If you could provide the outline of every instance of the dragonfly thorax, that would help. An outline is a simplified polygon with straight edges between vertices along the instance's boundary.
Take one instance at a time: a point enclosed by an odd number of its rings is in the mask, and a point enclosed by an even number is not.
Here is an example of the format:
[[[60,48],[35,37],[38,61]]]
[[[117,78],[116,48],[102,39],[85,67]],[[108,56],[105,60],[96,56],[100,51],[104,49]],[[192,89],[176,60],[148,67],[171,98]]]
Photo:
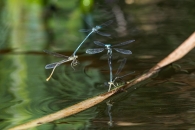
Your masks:
[[[68,57],[68,60],[74,60],[78,58],[78,56],[76,55],[74,56],[72,56]]]
[[[106,49],[108,50],[107,53],[108,54],[112,54],[112,52],[111,45],[109,44],[105,44]]]
[[[110,49],[111,45],[109,44],[105,44],[106,49]]]

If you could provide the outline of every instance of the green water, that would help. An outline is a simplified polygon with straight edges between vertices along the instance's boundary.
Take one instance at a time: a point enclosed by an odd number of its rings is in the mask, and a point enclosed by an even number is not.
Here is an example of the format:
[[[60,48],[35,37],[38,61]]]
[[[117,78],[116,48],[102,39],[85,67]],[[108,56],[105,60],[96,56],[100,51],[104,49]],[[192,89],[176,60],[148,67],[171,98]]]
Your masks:
[[[134,53],[131,55],[124,55],[114,52],[113,69],[115,73],[118,66],[117,59],[125,57],[128,59],[121,75],[132,71],[136,71],[122,80],[130,80],[142,74],[148,70],[171,52],[194,32],[195,9],[194,11],[195,2],[191,0],[169,1],[157,0],[127,0],[123,1],[109,0],[91,1],[93,0],[71,1],[56,0],[44,1],[23,1],[3,0],[0,5],[0,44],[0,129],[7,129],[57,111],[104,92],[107,92],[108,87],[103,84],[109,80],[109,70],[106,59],[102,58],[106,51],[99,54],[91,55],[85,54],[85,49],[98,47],[92,42],[97,40],[106,43],[115,44],[133,39],[137,40],[129,45],[123,47],[123,49],[129,49]],[[195,129],[195,95],[195,58],[194,60],[195,51],[193,50],[180,60],[168,66],[151,78],[137,85],[122,93],[118,94],[107,100],[89,109],[75,115],[33,128],[31,130],[105,130],[109,129],[124,130],[154,130],[158,129],[167,130],[176,130],[180,129],[191,130]],[[100,31],[111,34],[111,38],[101,36],[94,33],[90,37],[79,50],[78,55],[79,64],[73,70],[70,65],[70,62],[57,67],[51,80],[47,82],[46,79],[50,74],[51,70],[45,70],[45,65],[62,59],[44,53],[43,50],[49,50],[70,56],[74,50],[85,37],[88,33],[80,33],[78,29],[90,28],[89,25],[95,26],[111,19],[115,22]],[[109,99],[112,104],[111,111],[112,122],[112,127],[108,123],[110,119],[106,103]]]

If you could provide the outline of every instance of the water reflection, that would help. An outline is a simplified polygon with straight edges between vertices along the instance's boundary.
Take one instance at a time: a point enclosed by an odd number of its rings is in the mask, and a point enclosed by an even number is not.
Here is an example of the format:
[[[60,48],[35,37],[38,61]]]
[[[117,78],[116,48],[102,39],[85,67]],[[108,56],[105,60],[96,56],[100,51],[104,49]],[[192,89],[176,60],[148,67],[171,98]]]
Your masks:
[[[113,105],[110,100],[106,102],[107,107],[108,111],[107,114],[108,112],[109,119],[108,124],[111,128],[113,125],[113,123],[111,111]]]
[[[168,80],[164,76],[163,80],[162,77],[160,79],[155,77],[146,81],[138,86],[135,86],[129,90],[125,93],[122,93],[112,98],[112,102],[114,102],[112,109],[112,118],[114,121],[114,127],[111,129],[123,129],[125,125],[127,128],[125,129],[154,129],[158,128],[167,129],[193,128],[193,116],[194,106],[191,104],[194,104],[194,97],[193,93],[194,93],[193,81],[194,70],[191,74],[187,73],[180,74],[182,73],[184,68],[177,72],[179,73],[174,73]],[[104,120],[107,116],[102,112],[97,115],[96,120],[93,120],[94,123],[93,128],[99,129],[103,129],[107,127],[105,122],[101,122],[100,120]],[[105,110],[105,106],[101,105],[98,109],[100,111]],[[187,67],[185,62],[185,66],[188,68],[190,65]],[[158,82],[162,81],[164,82]]]
[[[32,54],[26,55],[6,55],[2,57],[2,62],[7,64],[8,69],[4,69],[4,74],[8,75],[12,72],[12,76],[4,76],[0,83],[8,87],[1,87],[1,94],[3,98],[0,98],[2,103],[4,104],[1,109],[2,110],[1,118],[5,119],[1,122],[1,128],[12,126],[43,116],[74,104],[85,99],[107,90],[105,87],[101,89],[93,87],[95,83],[103,81],[105,77],[103,76],[105,72],[100,73],[98,65],[95,67],[89,67],[87,72],[91,77],[86,76],[82,69],[87,65],[89,65],[89,61],[84,59],[90,59],[90,58],[81,57],[81,65],[80,63],[74,72],[68,63],[58,68],[52,79],[48,82],[45,81],[45,76],[50,72],[43,70],[40,66],[44,67],[45,63],[46,63],[45,56]],[[129,129],[140,129],[161,127],[164,129],[173,128],[181,128],[177,125],[184,127],[188,124],[193,124],[193,114],[194,108],[192,104],[194,103],[194,89],[193,85],[194,69],[194,65],[184,60],[177,63],[182,67],[178,70],[177,66],[171,65],[164,69],[157,75],[137,86],[112,98],[112,102],[115,104],[112,107],[112,120],[114,121],[112,129],[118,129],[126,127]],[[37,129],[95,129],[108,128],[107,122],[110,120],[106,111],[107,107],[105,103],[103,103],[90,109],[68,118],[59,120],[42,126],[37,127]],[[134,70],[137,72],[131,77],[138,75],[140,73],[140,62],[136,63],[131,60],[126,64],[131,64],[133,68],[130,70]],[[107,66],[107,61],[100,61],[102,66]],[[142,63],[150,65],[152,63],[146,61]],[[169,76],[171,71],[171,77],[166,77],[167,71]],[[93,57],[91,57],[91,63],[93,64]],[[3,69],[5,64],[0,64]],[[125,67],[125,73],[129,67]],[[16,80],[18,76],[21,80]],[[18,83],[21,87],[16,86]],[[36,59],[37,62],[32,62]],[[126,79],[133,79],[129,77]],[[37,71],[33,70],[36,68]]]
[[[12,61],[12,63],[10,68],[11,72],[7,71],[11,76],[6,79],[1,81],[5,81],[5,83],[2,82],[2,86],[3,84],[7,85],[9,79],[11,84],[2,90],[2,102],[5,106],[1,108],[2,112],[2,117],[8,115],[16,118],[9,118],[9,120],[2,122],[1,128],[9,126],[14,126],[39,117],[43,116],[47,114],[52,113],[61,109],[67,107],[92,96],[102,92],[104,90],[97,90],[93,87],[95,82],[99,81],[100,75],[99,71],[96,69],[90,69],[89,71],[94,77],[90,78],[84,75],[82,68],[86,65],[80,65],[76,72],[72,70],[69,65],[61,67],[54,76],[55,77],[48,82],[45,81],[45,76],[43,69],[39,67],[41,63],[43,67],[45,63],[42,56],[26,55],[18,55],[14,56],[13,55],[5,57],[4,63]],[[95,107],[70,118],[60,120],[49,125],[51,127],[63,127],[64,128],[75,127],[76,130],[89,125],[89,119],[90,119],[96,116]],[[60,125],[64,122],[69,122],[70,126],[68,125]],[[44,126],[40,126],[40,129],[45,129],[48,125]],[[31,69],[35,67],[39,74]],[[36,58],[36,62],[32,63],[27,61],[34,61]],[[6,101],[9,101],[6,106]],[[4,124],[11,123],[8,125]],[[6,108],[9,107],[9,109]]]
[[[82,14],[81,8],[74,0],[69,2],[57,0],[48,2],[40,1],[36,3],[35,1],[20,3],[9,1],[0,2],[1,7],[8,6],[1,8],[0,35],[0,103],[0,129],[5,129],[54,112],[83,100],[94,96],[108,89],[105,87],[99,88],[94,85],[98,83],[102,84],[109,79],[109,72],[107,66],[107,61],[99,59],[100,55],[93,56],[81,55],[79,61],[80,63],[74,72],[68,64],[63,65],[55,70],[56,72],[50,81],[46,83],[45,79],[50,72],[44,70],[45,64],[53,62],[55,60],[41,53],[43,49],[58,50],[71,54],[85,36],[77,32],[85,21],[79,16],[83,15],[90,24],[100,23],[112,18],[116,21],[112,28],[107,28],[106,32],[112,34],[112,39],[104,38],[94,35],[80,50],[79,55],[85,51],[86,47],[93,47],[92,41],[97,40],[111,43],[124,41],[130,39],[136,39],[136,43],[131,45],[131,50],[135,54],[128,58],[124,73],[133,70],[137,72],[124,78],[126,80],[134,78],[150,68],[174,49],[190,35],[194,30],[194,1],[166,1],[161,0],[155,1],[151,0],[117,1],[113,0],[99,1],[97,4],[93,2],[88,8],[86,14]],[[195,101],[194,92],[194,81],[195,65],[193,60],[194,58],[194,49],[191,53],[177,63],[180,67],[172,65],[165,68],[159,74],[144,82],[110,99],[114,104],[111,111],[112,113],[113,127],[109,128],[107,123],[110,119],[107,113],[107,106],[105,102],[85,111],[70,117],[46,124],[33,129],[101,129],[125,129],[129,130],[152,129],[195,129],[194,124],[194,105]],[[51,4],[53,10],[41,12]],[[83,71],[87,65],[87,76]],[[43,13],[49,13],[49,15],[42,17]],[[115,72],[118,66],[113,66]],[[29,53],[35,51],[39,53]],[[48,41],[49,44],[44,44]],[[21,53],[24,51],[28,53]]]

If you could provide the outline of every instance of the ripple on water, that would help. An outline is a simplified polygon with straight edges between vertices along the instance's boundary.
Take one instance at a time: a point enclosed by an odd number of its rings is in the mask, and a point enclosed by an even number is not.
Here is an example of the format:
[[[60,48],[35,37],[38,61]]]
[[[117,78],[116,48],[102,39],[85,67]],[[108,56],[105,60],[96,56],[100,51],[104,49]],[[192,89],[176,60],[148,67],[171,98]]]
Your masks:
[[[42,115],[49,114],[58,110],[59,110],[58,106],[53,104],[56,104],[57,99],[53,97],[47,97],[49,98],[45,98],[38,101],[34,101],[30,102],[30,104],[25,108],[29,113],[30,114],[34,116],[38,116]]]

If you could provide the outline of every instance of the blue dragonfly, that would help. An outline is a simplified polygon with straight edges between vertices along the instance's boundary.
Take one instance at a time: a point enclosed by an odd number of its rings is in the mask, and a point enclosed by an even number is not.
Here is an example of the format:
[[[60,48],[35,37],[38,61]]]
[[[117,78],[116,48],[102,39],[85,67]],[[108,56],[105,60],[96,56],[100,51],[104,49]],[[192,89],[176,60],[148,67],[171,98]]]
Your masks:
[[[44,50],[44,52],[45,52],[54,56],[59,57],[63,57],[64,59],[65,60],[61,60],[61,61],[49,64],[48,63],[45,67],[45,69],[50,69],[54,68],[53,69],[50,75],[46,80],[48,81],[51,77],[52,76],[55,69],[55,68],[63,63],[67,62],[72,61],[71,64],[71,66],[74,70],[74,65],[75,67],[78,63],[77,58],[79,57],[76,54],[76,53],[81,46],[93,32],[95,32],[103,36],[110,36],[110,34],[108,34],[101,32],[97,31],[100,30],[102,28],[107,26],[113,22],[114,21],[110,20],[100,25],[98,25],[92,28],[93,29],[82,29],[79,31],[84,32],[89,32],[91,30],[91,31],[86,37],[80,44],[76,49],[71,56],[67,56],[63,55],[57,53]]]
[[[105,50],[105,49],[107,50],[108,60],[108,64],[110,72],[110,81],[108,82],[109,86],[109,90],[107,91],[110,91],[112,85],[116,87],[113,81],[112,65],[112,49],[113,49],[120,53],[125,54],[131,54],[133,53],[129,50],[122,49],[118,48],[113,48],[116,47],[126,45],[135,41],[136,40],[128,40],[130,41],[126,41],[118,44],[113,45],[109,44],[105,44],[101,42],[97,41],[94,41],[95,44],[102,47],[103,48],[88,49],[87,48],[86,53],[90,54],[94,54],[99,53]]]
[[[110,36],[112,35],[98,31],[104,27],[108,26],[109,25],[114,21],[112,20],[110,20],[100,25],[98,25],[94,27],[91,29],[82,29],[78,31],[83,32],[89,32],[89,33],[85,38],[76,49],[73,54],[74,57],[76,54],[76,53],[81,46],[87,39],[92,33],[98,33],[100,35],[109,37]]]
[[[113,49],[118,52],[124,54],[131,54],[133,53],[129,50],[122,49],[118,48],[114,48],[116,47],[126,45],[135,41],[136,40],[128,40],[130,41],[126,41],[118,44],[113,45],[109,44],[105,44],[101,42],[97,41],[94,41],[95,44],[102,47],[102,48],[87,49],[86,52],[86,53],[90,54],[94,54],[99,53],[105,50],[106,49],[107,50],[107,54],[113,55],[112,54],[112,49]]]

